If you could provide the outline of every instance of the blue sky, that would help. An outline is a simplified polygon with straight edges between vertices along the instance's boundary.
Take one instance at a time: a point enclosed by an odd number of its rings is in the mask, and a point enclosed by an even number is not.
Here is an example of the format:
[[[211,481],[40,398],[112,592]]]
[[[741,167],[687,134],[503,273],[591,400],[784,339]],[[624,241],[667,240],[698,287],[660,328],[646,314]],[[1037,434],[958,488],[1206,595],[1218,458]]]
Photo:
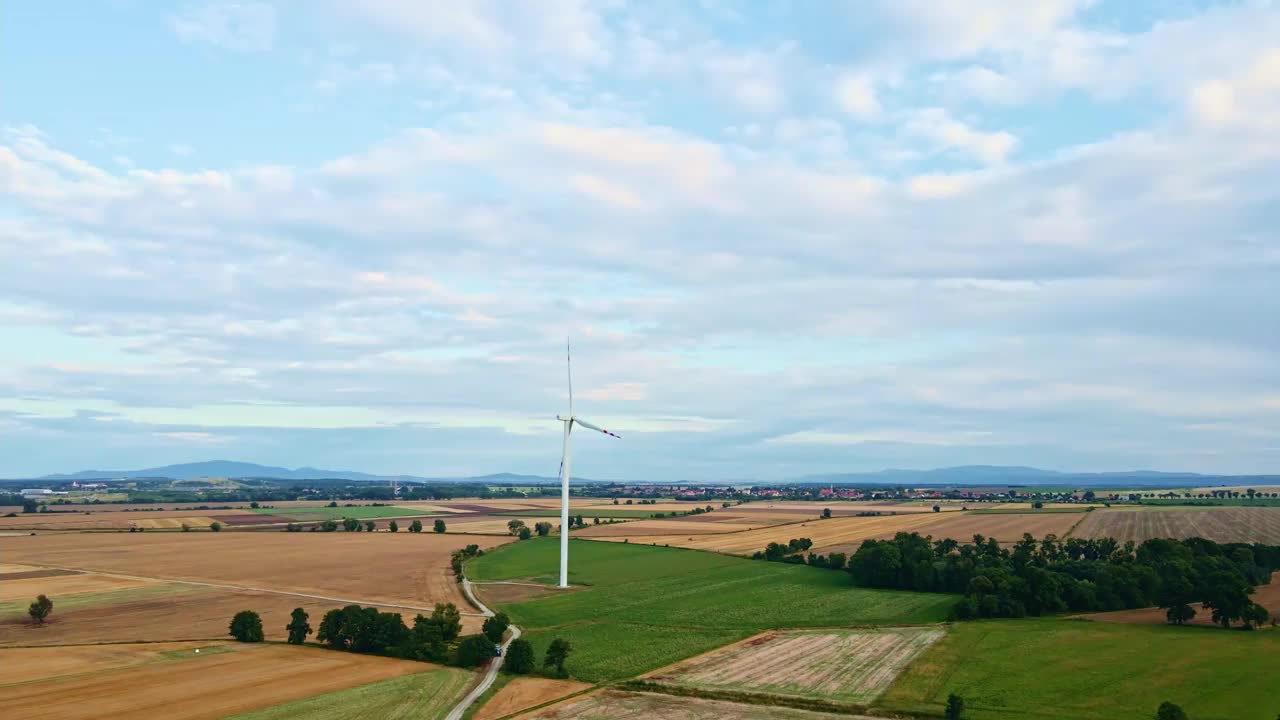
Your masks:
[[[563,337],[573,335],[578,410],[626,439],[581,438],[574,469],[584,476],[629,479],[779,478],[813,473],[959,464],[1024,464],[1072,470],[1158,469],[1232,473],[1280,472],[1280,2],[1098,0],[785,2],[426,2],[405,0],[163,3],[120,0],[87,5],[8,2],[0,28],[0,477],[217,458],[413,474],[555,473],[559,450],[555,413],[564,409]]]

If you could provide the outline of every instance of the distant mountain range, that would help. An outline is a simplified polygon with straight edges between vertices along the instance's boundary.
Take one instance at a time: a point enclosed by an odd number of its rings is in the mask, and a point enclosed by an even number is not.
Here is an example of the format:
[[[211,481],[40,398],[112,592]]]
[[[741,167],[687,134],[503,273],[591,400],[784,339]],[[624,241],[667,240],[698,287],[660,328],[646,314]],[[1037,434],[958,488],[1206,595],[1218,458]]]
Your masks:
[[[1017,466],[962,466],[926,470],[892,469],[872,472],[811,475],[791,479],[783,482],[822,485],[946,485],[1109,486],[1132,486],[1280,484],[1280,475],[1235,476],[1161,472],[1141,470],[1093,473],[1072,473]],[[472,482],[499,485],[526,485],[558,482],[555,477],[506,473],[468,477],[427,477],[407,475],[379,475],[353,471],[301,467],[296,469],[222,460],[216,460],[131,470],[89,470],[68,474],[49,475],[35,479],[41,481],[85,481],[130,478],[163,478],[185,480],[209,477],[226,478],[269,478],[298,480],[319,479],[338,479],[373,482]],[[761,481],[737,478],[731,485],[769,484]],[[654,480],[665,484],[686,481]],[[589,481],[583,477],[574,481]]]

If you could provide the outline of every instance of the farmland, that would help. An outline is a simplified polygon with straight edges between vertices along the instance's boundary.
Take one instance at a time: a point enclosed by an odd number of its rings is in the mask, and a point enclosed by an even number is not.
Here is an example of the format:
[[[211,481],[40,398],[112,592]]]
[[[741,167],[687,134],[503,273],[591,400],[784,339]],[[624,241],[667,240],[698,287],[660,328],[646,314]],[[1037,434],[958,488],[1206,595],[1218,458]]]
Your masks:
[[[1079,616],[1086,619],[1104,622],[1163,624],[1167,622],[1165,609],[1152,607],[1137,609],[1095,613]],[[1268,610],[1271,617],[1280,619],[1280,577],[1274,577],[1270,584],[1257,586],[1250,599]],[[1211,612],[1198,605],[1193,605],[1196,614],[1189,624],[1200,625],[1213,625]]]
[[[1090,538],[1114,537],[1120,542],[1133,541],[1138,543],[1151,538],[1176,538],[1201,537],[1221,543],[1234,542],[1280,544],[1280,508],[1251,508],[1237,507],[1205,508],[1186,507],[1166,508],[1135,507],[1131,508],[1114,508],[1091,512],[1072,533],[1073,537]]]
[[[1280,705],[1280,684],[1273,682],[1280,670],[1280,635],[1274,632],[1239,633],[1192,627],[1130,625],[1053,619],[960,623],[912,665],[876,705],[886,711],[940,715],[948,693],[957,693],[966,699],[966,717],[972,720],[1008,720],[1032,717],[1047,720],[1126,720],[1153,716],[1155,708],[1166,699],[1181,705],[1195,720],[1273,720]]]
[[[647,679],[665,685],[701,690],[733,691],[837,701],[864,706],[882,693],[906,665],[945,634],[940,627],[770,632],[683,662],[649,675]]]
[[[655,718],[666,720],[873,720],[858,716],[815,712],[786,708],[637,692],[625,692],[614,690],[601,690],[554,705],[533,713],[520,716],[521,720],[648,720]]]
[[[665,548],[582,541],[571,542],[571,583],[588,586],[579,590],[501,606],[525,632],[539,653],[552,636],[569,638],[575,648],[568,667],[574,678],[591,681],[621,678],[656,668],[764,630],[785,627],[811,627],[935,622],[944,619],[955,599],[951,596],[869,590],[851,587],[848,575],[802,566],[756,562],[719,555]],[[550,580],[558,565],[558,546],[554,540],[535,540],[512,545],[469,563],[468,575],[478,581],[530,579]]]
[[[227,720],[291,720],[304,717],[310,720],[348,720],[352,718],[385,718],[389,720],[428,719],[443,717],[463,693],[472,676],[468,672],[450,668],[440,668],[396,678],[313,696],[308,698],[234,716]]]
[[[126,646],[104,647],[105,653],[120,652],[120,662],[113,667],[110,657],[96,658],[80,672],[47,649],[0,649],[0,658],[6,668],[42,662],[52,675],[38,682],[19,682],[0,686],[0,716],[31,719],[86,720],[105,717],[213,719],[288,702],[333,689],[356,686],[431,669],[422,663],[296,646],[290,645],[225,645],[226,651],[198,653],[171,650],[152,654]]]
[[[250,511],[254,513],[300,521],[320,521],[329,519],[340,520],[346,518],[365,519],[428,516],[435,514],[431,510],[396,506],[369,506],[335,507],[317,507],[283,508],[264,508]]]
[[[458,537],[428,533],[207,533],[117,534],[96,535],[90,540],[82,535],[52,535],[0,537],[0,552],[6,561],[153,578],[222,584],[243,588],[280,591],[344,599],[354,596],[370,603],[424,607],[440,601],[466,605],[449,569],[449,554],[463,544]],[[489,548],[511,539],[491,537],[482,544]]]
[[[572,681],[530,677],[516,677],[506,684],[474,715],[473,720],[493,720],[522,710],[540,705],[562,697],[588,689],[591,685]]]

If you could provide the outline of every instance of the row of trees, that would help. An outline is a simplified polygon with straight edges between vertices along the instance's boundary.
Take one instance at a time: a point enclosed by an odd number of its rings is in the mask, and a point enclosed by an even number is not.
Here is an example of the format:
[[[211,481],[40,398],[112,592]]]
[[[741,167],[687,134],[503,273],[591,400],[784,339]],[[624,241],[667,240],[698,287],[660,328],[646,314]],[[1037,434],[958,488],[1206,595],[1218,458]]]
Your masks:
[[[1236,621],[1251,629],[1268,620],[1268,612],[1249,598],[1255,586],[1269,582],[1272,571],[1280,567],[1280,547],[1257,544],[1219,544],[1199,537],[1183,540],[1153,539],[1136,546],[1131,542],[1120,545],[1114,538],[1058,540],[1053,534],[1038,541],[1029,534],[1007,549],[994,539],[976,535],[969,545],[950,539],[934,541],[917,533],[899,533],[891,540],[865,540],[847,564],[856,585],[965,594],[954,610],[955,618],[1016,617],[1064,612],[1104,611],[1156,606],[1166,609],[1169,622],[1182,623],[1195,617],[1194,603],[1211,612],[1214,622],[1228,628]]]
[[[376,529],[376,523],[372,520],[361,521],[355,518],[343,518],[341,524],[335,519],[327,519],[321,523],[310,527],[309,531],[330,532],[335,532],[341,527],[344,531],[351,532],[367,531],[373,533]],[[424,529],[423,523],[415,518],[407,528],[408,532],[415,533],[421,533]],[[445,533],[447,529],[446,524],[442,519],[436,519],[433,525],[433,531],[437,533]],[[299,532],[303,529],[301,525],[294,523],[288,523],[285,528],[285,532]],[[399,523],[393,519],[388,526],[388,531],[397,532],[401,529]],[[214,523],[211,529],[217,530],[221,529],[218,523]]]

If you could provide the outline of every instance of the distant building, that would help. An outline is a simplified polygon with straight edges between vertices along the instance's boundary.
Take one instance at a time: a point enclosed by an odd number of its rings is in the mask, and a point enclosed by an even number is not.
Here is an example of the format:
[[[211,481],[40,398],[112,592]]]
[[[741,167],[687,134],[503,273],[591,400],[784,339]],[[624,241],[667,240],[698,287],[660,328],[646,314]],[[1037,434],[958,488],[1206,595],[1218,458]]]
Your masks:
[[[35,488],[33,489],[21,489],[21,495],[25,498],[30,498],[48,496],[54,494],[52,490],[45,488]]]

